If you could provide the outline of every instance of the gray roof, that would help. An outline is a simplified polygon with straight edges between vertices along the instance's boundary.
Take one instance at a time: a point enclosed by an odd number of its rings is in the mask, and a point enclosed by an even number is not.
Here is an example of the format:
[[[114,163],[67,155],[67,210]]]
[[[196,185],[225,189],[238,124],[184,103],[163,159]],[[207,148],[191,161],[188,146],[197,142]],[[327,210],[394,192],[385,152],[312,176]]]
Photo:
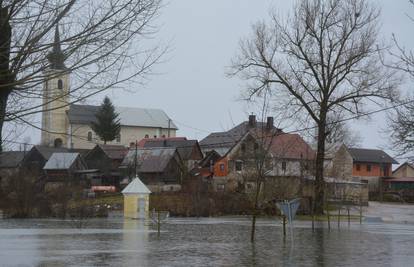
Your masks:
[[[214,150],[223,156],[225,154],[250,130],[255,128],[260,130],[266,127],[266,122],[256,122],[256,127],[250,127],[248,121],[245,121],[225,132],[220,132],[212,133],[200,141],[200,145],[203,151],[203,153],[207,153],[209,151]],[[274,127],[275,130],[281,130]]]
[[[168,140],[169,139],[163,140],[158,140],[160,139],[153,140],[149,139],[144,144],[144,148],[167,147],[177,148],[177,152],[179,153],[182,160],[190,160],[192,155],[191,155],[195,145],[196,147],[198,144],[197,140],[174,140],[176,139]]]
[[[135,164],[135,153],[137,153],[137,166],[138,172],[143,173],[159,173],[164,171],[168,164],[175,155],[176,151],[176,148],[168,148],[162,147],[164,148],[138,148],[137,151],[131,149],[125,157],[120,167],[124,167],[128,166],[133,167]]]
[[[94,149],[91,152],[96,149],[99,149],[103,151],[107,156],[109,158],[113,160],[121,160],[124,158],[128,151],[128,148],[122,145],[116,145],[98,144],[100,145],[96,145]]]
[[[27,154],[27,152],[21,151],[5,151],[0,153],[0,168],[14,168],[18,167],[21,162],[23,161],[25,154]]]
[[[41,155],[42,155],[44,159],[48,160],[52,155],[53,153],[62,152],[68,152],[68,149],[63,147],[58,148],[45,146],[35,146],[32,148],[38,150]]]
[[[355,162],[360,162],[381,163],[386,163],[397,164],[399,163],[382,150],[374,149],[351,148],[348,148],[348,150],[352,157]]]
[[[63,170],[70,169],[80,155],[79,153],[53,153],[49,160],[47,162],[44,167],[45,170]]]
[[[32,148],[33,151],[34,149],[36,150],[41,154],[43,158],[47,160],[51,157],[53,153],[65,153],[69,152],[76,153],[80,153],[82,156],[87,154],[90,150],[91,149],[70,149],[63,147],[51,147],[47,146],[37,145]]]
[[[132,108],[130,107],[115,107],[115,110],[119,115],[121,125],[126,126],[136,126],[156,128],[169,128],[174,130],[178,129],[176,125],[171,121],[169,126],[169,121],[170,119],[165,112],[159,109]],[[100,107],[91,105],[71,105],[68,111],[68,116],[70,123],[75,124],[90,124],[97,121],[95,115],[98,111]]]

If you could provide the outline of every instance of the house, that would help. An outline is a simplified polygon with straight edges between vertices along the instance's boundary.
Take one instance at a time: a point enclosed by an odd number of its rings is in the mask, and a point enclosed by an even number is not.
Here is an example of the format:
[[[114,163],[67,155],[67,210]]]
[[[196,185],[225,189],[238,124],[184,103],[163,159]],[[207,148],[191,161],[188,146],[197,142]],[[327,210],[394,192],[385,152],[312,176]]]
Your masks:
[[[213,150],[222,156],[224,156],[240,139],[244,137],[246,133],[253,129],[263,130],[270,129],[277,132],[281,132],[281,130],[274,127],[273,117],[268,117],[266,122],[261,122],[257,121],[255,115],[249,115],[248,121],[245,121],[225,132],[218,132],[212,133],[200,141],[200,146],[204,155]]]
[[[78,153],[82,156],[84,156],[90,151],[83,149],[70,149],[62,147],[52,147],[37,145],[32,147],[32,149],[28,151],[24,159],[23,166],[25,168],[33,173],[41,175],[43,174],[43,168],[47,162],[54,153],[62,153],[73,152]]]
[[[73,184],[81,184],[85,185],[87,181],[82,179],[81,171],[86,170],[87,168],[86,164],[81,157],[79,153],[61,152],[57,152],[52,154],[47,162],[43,168],[45,172],[47,179],[47,183],[52,184],[64,184],[68,183]]]
[[[180,190],[184,172],[183,171],[182,161],[176,148],[165,147],[157,148],[138,148],[134,150],[132,149],[128,152],[120,166],[123,176],[131,179],[137,175],[141,178],[142,182],[153,192],[170,191],[176,191]]]
[[[91,182],[93,186],[98,186],[102,185],[113,186],[119,187],[121,175],[119,170],[119,166],[120,166],[124,158],[128,152],[128,148],[124,146],[120,145],[106,145],[100,144],[95,146],[92,150],[87,153],[84,159],[89,169],[95,169],[99,171],[92,177]]]
[[[176,136],[177,127],[164,111],[157,109],[152,109],[125,107],[115,107],[116,111],[119,115],[121,126],[120,134],[115,140],[107,143],[107,144],[128,146],[143,138],[148,137]],[[73,148],[84,148],[91,149],[98,143],[102,143],[99,137],[94,132],[91,127],[91,123],[96,121],[95,114],[99,111],[99,106],[85,105],[71,105],[67,112],[68,120],[68,132],[70,133],[67,146]]]
[[[368,183],[370,192],[378,192],[381,179],[391,177],[392,165],[399,163],[395,160],[384,151],[376,149],[354,148],[349,148],[343,145],[337,151],[332,159],[332,163],[328,172],[334,177],[347,180],[360,181]]]
[[[144,142],[140,142],[141,146],[145,148],[167,147],[176,148],[179,155],[181,159],[187,168],[188,171],[190,171],[197,166],[198,162],[203,159],[203,154],[201,150],[200,146],[197,140],[188,140],[184,137],[185,138],[162,138],[150,139],[152,138],[143,139]]]
[[[27,153],[28,152],[22,151],[5,151],[0,153],[0,186],[4,184],[8,178],[18,173],[20,168],[22,165],[24,158]]]
[[[143,219],[148,218],[149,212],[149,195],[151,192],[145,184],[140,180],[138,176],[136,176],[122,191],[124,198],[124,217],[126,218],[139,219]]]
[[[284,133],[279,129],[273,127],[273,120],[268,117],[268,123],[261,128],[254,127],[255,123],[247,124],[241,124],[245,126],[252,125],[245,134],[236,142],[233,145],[221,158],[216,160],[213,167],[213,182],[216,191],[226,191],[243,190],[252,186],[252,179],[257,176],[257,166],[261,165],[266,169],[261,172],[268,176],[299,177],[311,174],[315,154],[311,147],[297,134],[288,134]],[[250,123],[252,118],[251,114]]]
[[[397,178],[410,177],[414,177],[414,165],[408,162],[405,162],[392,172],[392,176]]]
[[[396,169],[393,172],[392,178],[385,179],[384,181],[385,185],[384,186],[385,190],[396,191],[405,191],[409,190],[412,194],[414,191],[414,165],[408,162],[405,162]]]

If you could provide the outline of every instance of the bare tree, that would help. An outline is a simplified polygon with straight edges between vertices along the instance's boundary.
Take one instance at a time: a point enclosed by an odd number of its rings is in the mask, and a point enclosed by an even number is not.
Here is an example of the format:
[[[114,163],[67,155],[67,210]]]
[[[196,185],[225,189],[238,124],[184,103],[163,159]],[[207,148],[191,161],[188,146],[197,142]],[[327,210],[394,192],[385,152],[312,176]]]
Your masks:
[[[334,0],[330,1],[312,0],[298,1],[291,16],[284,21],[274,12],[269,23],[262,22],[254,25],[252,37],[242,41],[239,55],[233,62],[234,75],[238,75],[249,81],[248,92],[251,97],[270,87],[280,108],[287,110],[298,117],[316,123],[318,130],[317,152],[315,172],[315,213],[323,213],[324,189],[323,165],[327,132],[327,119],[332,111],[341,111],[345,114],[361,114],[368,101],[376,102],[392,98],[397,81],[394,77],[394,72],[383,66],[379,59],[379,53],[383,50],[378,41],[378,19],[381,12],[365,0]]]
[[[401,155],[407,155],[411,156],[414,146],[414,99],[408,95],[389,115],[389,132],[391,136],[393,148]],[[386,64],[397,70],[402,71],[407,74],[410,78],[414,79],[414,54],[413,50],[409,50],[404,47],[398,42],[397,37],[393,34],[393,40],[397,51],[390,51],[391,56],[396,60],[392,65]],[[407,15],[409,20],[411,20],[414,24],[414,16]],[[411,3],[414,11],[414,0],[408,1]]]
[[[344,120],[344,117],[339,114],[335,113],[331,113],[327,118],[327,122],[326,131],[327,135],[325,144],[329,146],[331,143],[331,145],[340,143],[344,144],[348,147],[356,147],[361,143],[361,139],[360,135],[356,132],[352,131]]]
[[[143,41],[152,35],[156,29],[151,23],[156,17],[161,6],[161,0],[108,0],[104,1],[92,0],[41,0],[37,1],[21,0],[0,0],[0,133],[5,122],[20,120],[29,115],[44,111],[50,102],[70,96],[70,102],[56,108],[75,103],[109,88],[119,87],[130,81],[141,81],[164,52],[158,46],[146,47]],[[70,72],[72,73],[70,92],[53,98],[42,104],[42,85],[45,81]]]

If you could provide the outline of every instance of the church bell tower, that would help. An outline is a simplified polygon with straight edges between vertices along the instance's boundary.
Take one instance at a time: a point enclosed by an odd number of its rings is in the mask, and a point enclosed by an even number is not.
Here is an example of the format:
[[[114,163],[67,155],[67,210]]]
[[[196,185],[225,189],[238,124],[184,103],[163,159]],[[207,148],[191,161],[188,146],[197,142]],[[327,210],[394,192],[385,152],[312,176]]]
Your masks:
[[[42,126],[41,139],[41,144],[46,146],[55,147],[68,147],[68,131],[69,125],[67,115],[66,113],[69,108],[70,76],[70,71],[66,67],[64,63],[65,57],[61,49],[59,31],[58,25],[56,25],[53,47],[51,52],[48,55],[49,66],[45,72],[45,80],[43,86]]]

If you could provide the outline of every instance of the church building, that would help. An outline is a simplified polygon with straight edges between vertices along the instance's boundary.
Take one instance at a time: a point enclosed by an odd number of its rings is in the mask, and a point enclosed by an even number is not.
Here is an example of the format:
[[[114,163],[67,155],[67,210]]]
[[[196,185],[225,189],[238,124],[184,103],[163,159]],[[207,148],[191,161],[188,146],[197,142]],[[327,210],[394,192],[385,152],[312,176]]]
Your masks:
[[[58,26],[56,26],[52,51],[48,55],[48,60],[50,64],[50,68],[45,72],[47,79],[45,79],[43,86],[43,100],[41,145],[52,147],[63,147],[79,149],[91,149],[97,144],[103,143],[97,135],[92,130],[91,125],[96,119],[95,115],[99,109],[99,106],[70,104],[70,77],[71,71],[64,65],[65,56],[61,49],[59,31]],[[121,127],[120,134],[116,139],[111,142],[107,142],[107,144],[115,144],[128,146],[136,141],[144,138],[163,137],[176,137],[177,127],[164,111],[157,109],[153,109],[126,107],[115,107],[120,119]]]

